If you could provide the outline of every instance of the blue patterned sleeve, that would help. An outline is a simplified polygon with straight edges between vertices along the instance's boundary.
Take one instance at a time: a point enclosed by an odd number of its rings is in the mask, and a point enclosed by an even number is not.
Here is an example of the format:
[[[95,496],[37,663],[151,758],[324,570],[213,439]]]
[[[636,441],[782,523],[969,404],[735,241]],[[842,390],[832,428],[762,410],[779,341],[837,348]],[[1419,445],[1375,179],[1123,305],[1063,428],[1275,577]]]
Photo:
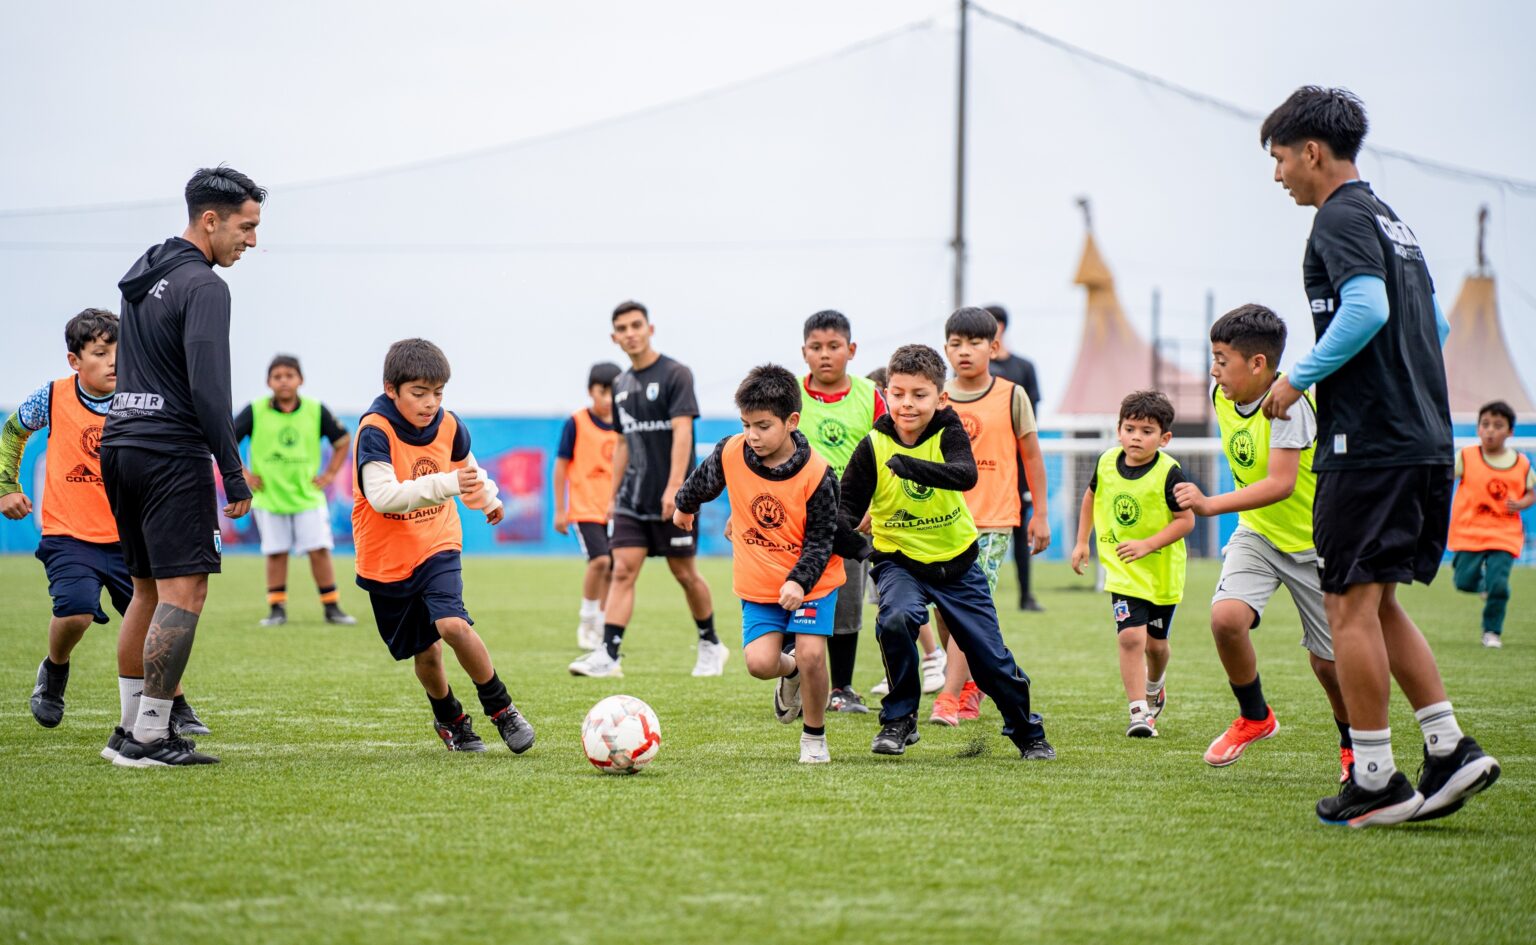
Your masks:
[[[47,426],[49,422],[52,383],[42,386],[30,394],[19,407],[16,414],[19,422],[26,429],[34,433]]]

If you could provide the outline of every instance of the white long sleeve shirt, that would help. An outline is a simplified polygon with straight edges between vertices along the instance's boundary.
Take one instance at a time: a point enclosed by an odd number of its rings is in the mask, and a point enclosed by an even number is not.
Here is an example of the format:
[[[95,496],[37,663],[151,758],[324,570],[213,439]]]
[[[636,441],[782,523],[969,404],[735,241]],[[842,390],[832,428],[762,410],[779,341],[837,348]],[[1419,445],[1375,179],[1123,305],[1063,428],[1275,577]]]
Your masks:
[[[456,471],[437,473],[403,481],[397,480],[391,463],[376,461],[364,464],[361,473],[365,496],[373,509],[380,513],[400,514],[444,503],[461,494]],[[483,488],[464,503],[467,507],[489,513],[502,506],[497,485],[476,461],[472,452],[464,458],[467,465],[475,467]]]

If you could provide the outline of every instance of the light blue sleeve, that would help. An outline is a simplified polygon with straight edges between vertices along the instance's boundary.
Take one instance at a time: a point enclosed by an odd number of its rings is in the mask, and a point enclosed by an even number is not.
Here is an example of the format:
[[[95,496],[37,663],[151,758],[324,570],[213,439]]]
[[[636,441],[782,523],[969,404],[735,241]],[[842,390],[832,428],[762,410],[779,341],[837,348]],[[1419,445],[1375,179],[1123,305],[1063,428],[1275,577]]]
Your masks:
[[[1450,325],[1443,311],[1436,295],[1432,295],[1432,299],[1436,322],[1437,330],[1440,346],[1443,348],[1450,332]]]
[[[37,389],[24,400],[16,412],[17,419],[26,430],[37,432],[49,424],[52,383],[48,383]]]
[[[1347,280],[1340,288],[1341,303],[1338,311],[1316,346],[1296,366],[1289,376],[1297,390],[1305,390],[1335,372],[1359,352],[1387,323],[1390,312],[1385,283],[1380,277],[1372,275],[1356,275]]]

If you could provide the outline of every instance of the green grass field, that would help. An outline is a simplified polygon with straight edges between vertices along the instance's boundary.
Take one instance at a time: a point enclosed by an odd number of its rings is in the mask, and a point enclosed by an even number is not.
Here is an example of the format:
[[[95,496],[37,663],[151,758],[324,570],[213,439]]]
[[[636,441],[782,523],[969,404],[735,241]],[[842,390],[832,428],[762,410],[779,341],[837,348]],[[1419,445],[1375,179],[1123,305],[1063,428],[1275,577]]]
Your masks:
[[[0,558],[0,581],[9,589],[1,624],[0,706],[0,940],[23,942],[873,942],[1529,942],[1536,926],[1536,797],[1529,687],[1536,674],[1536,572],[1517,571],[1505,650],[1479,646],[1476,601],[1440,582],[1403,595],[1436,647],[1461,723],[1503,762],[1502,781],[1456,816],[1428,825],[1361,831],[1320,826],[1312,804],[1336,788],[1336,737],[1324,698],[1309,674],[1294,611],[1282,593],[1257,636],[1264,681],[1283,730],[1227,770],[1207,768],[1200,753],[1236,712],[1205,626],[1215,563],[1193,562],[1187,602],[1174,629],[1169,705],[1158,740],[1127,740],[1107,601],[1060,564],[1038,569],[1044,615],[1002,611],[1006,637],[1030,675],[1059,761],[1023,764],[999,731],[995,707],[957,730],[922,725],[922,741],[897,760],[870,755],[874,715],[830,719],[831,766],[799,766],[797,729],[773,720],[770,684],[750,679],[740,661],[738,612],[723,559],[705,561],[732,660],[723,679],[690,679],[694,634],[679,594],[662,567],[647,569],[620,681],[571,678],[579,562],[480,558],[466,563],[467,604],[540,741],[526,756],[448,754],[431,734],[429,709],[407,664],[393,663],[372,628],[364,595],[347,584],[343,603],[365,621],[355,628],[326,627],[300,592],[287,628],[264,630],[260,559],[238,557],[214,583],[186,685],[213,735],[200,741],[224,763],[196,770],[117,769],[96,756],[117,715],[112,626],[92,630],[75,654],[65,723],[52,731],[39,728],[25,709],[50,608],[41,567],[32,559]],[[596,699],[621,690],[648,700],[661,718],[665,741],[658,760],[637,778],[603,776],[585,762],[578,741],[580,719]],[[1395,695],[1392,717],[1400,766],[1415,774],[1420,741],[1409,707]],[[881,673],[870,613],[856,684],[866,690]],[[450,676],[469,705],[474,691],[456,666]]]

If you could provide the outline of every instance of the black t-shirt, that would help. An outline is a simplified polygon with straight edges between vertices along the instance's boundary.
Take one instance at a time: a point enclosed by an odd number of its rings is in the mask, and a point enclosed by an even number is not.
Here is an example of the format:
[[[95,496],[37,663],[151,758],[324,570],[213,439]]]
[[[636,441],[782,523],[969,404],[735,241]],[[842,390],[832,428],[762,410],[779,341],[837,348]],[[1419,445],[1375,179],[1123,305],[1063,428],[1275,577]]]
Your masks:
[[[1363,349],[1317,386],[1318,441],[1313,465],[1316,470],[1454,463],[1454,454],[1446,378],[1434,310],[1433,283],[1416,236],[1364,182],[1352,182],[1339,187],[1318,210],[1305,252],[1304,280],[1317,338],[1321,338],[1338,309],[1342,284],[1357,275],[1377,276],[1385,282],[1390,314],[1387,323]]]
[[[1004,358],[992,360],[989,366],[991,375],[1008,379],[1025,390],[1030,400],[1032,408],[1038,417],[1040,394],[1035,367],[1029,359],[1012,354]]]
[[[1175,486],[1186,481],[1181,466],[1175,465],[1168,472],[1164,491],[1166,506],[1175,513],[1182,511],[1174,495]],[[1136,467],[1129,466],[1123,452],[1116,458],[1116,470],[1121,477],[1130,480],[1136,480],[1148,474],[1156,465],[1155,460]],[[1095,469],[1088,486],[1089,491],[1098,492],[1097,470]]]
[[[641,370],[627,369],[613,382],[614,402],[617,427],[625,438],[629,458],[616,497],[616,512],[644,520],[661,520],[662,499],[671,471],[671,452],[673,441],[673,417],[699,417],[692,373],[689,368],[663,354],[651,365]],[[685,473],[691,472],[696,464],[693,441],[691,437]]]

